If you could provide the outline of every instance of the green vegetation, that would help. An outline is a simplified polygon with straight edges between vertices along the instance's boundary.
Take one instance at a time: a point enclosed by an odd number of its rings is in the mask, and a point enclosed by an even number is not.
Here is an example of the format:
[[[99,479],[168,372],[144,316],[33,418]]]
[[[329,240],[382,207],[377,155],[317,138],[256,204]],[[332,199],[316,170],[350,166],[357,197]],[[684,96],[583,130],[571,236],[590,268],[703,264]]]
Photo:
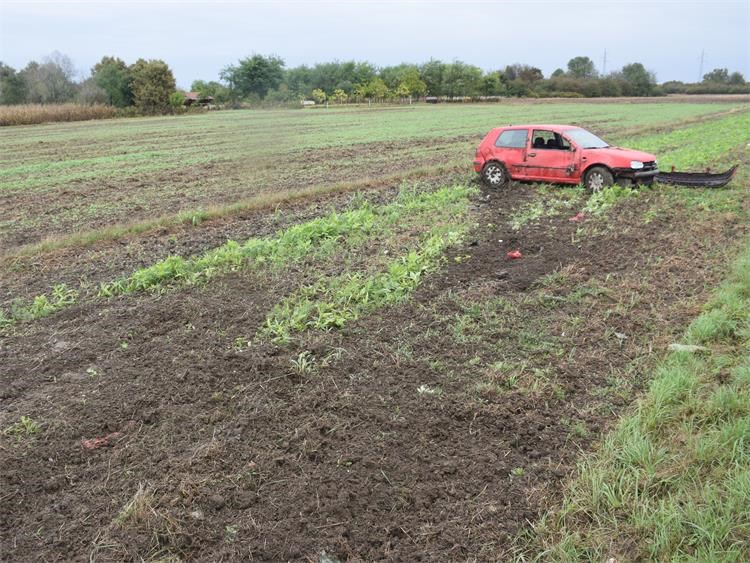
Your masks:
[[[376,207],[366,204],[359,208],[341,213],[335,213],[294,226],[279,233],[274,237],[249,239],[242,244],[231,241],[194,259],[186,259],[179,256],[171,256],[151,266],[137,271],[127,278],[101,284],[99,295],[105,297],[154,289],[164,289],[170,282],[190,285],[203,282],[220,273],[244,267],[247,263],[266,264],[273,266],[287,265],[309,255],[319,258],[331,254],[339,244],[344,244],[352,248],[361,244],[378,232],[382,232],[402,221],[406,222],[422,215],[465,200],[472,191],[468,188],[459,186],[452,188],[444,188],[431,193],[420,194],[407,190],[403,190],[395,202],[386,206]]]
[[[621,200],[636,197],[639,193],[629,187],[623,187],[618,185],[614,185],[610,187],[590,195],[584,207],[584,212],[594,215],[603,215]]]
[[[463,186],[443,187],[431,192],[421,192],[415,187],[404,186],[392,203],[378,206],[365,202],[344,212],[335,212],[288,228],[270,237],[252,238],[242,243],[230,241],[195,258],[170,256],[150,266],[137,270],[127,277],[100,284],[98,295],[105,298],[145,291],[163,291],[175,285],[193,285],[205,283],[217,275],[251,266],[268,268],[272,270],[287,266],[304,258],[317,263],[344,249],[354,250],[378,236],[392,237],[405,230],[422,227],[442,217],[462,217],[470,196],[476,190]],[[76,302],[79,293],[60,283],[54,287],[50,296],[39,295],[29,302],[18,300],[12,303],[7,312],[0,308],[0,330],[18,321],[26,321],[41,318]],[[430,244],[419,259],[431,258],[436,246]],[[398,268],[394,265],[392,274],[396,277]]]
[[[560,512],[550,513],[536,527],[534,540],[524,553],[537,553],[539,558],[564,561],[617,559],[721,561],[737,561],[750,559],[748,499],[750,495],[750,353],[750,246],[736,262],[733,273],[686,332],[684,346],[669,354],[658,369],[647,393],[606,438],[597,453],[583,459]]]
[[[714,168],[718,160],[730,150],[749,141],[747,133],[750,128],[750,111],[733,115],[724,118],[656,134],[619,140],[618,145],[631,146],[658,155],[660,168],[668,171],[673,164],[678,170],[700,169],[709,166]]]
[[[288,342],[293,332],[300,332],[309,328],[325,330],[342,327],[349,321],[356,319],[363,314],[379,307],[400,302],[414,290],[428,272],[436,268],[444,250],[461,242],[463,229],[450,231],[442,227],[434,229],[418,248],[388,264],[386,271],[367,276],[358,273],[346,274],[329,279],[324,279],[312,285],[304,287],[294,295],[275,306],[267,319],[260,335],[269,337],[277,342]]]
[[[0,310],[0,330],[18,321],[25,321],[37,319],[45,317],[55,312],[76,302],[78,295],[77,291],[69,288],[64,284],[58,284],[53,287],[50,296],[44,294],[38,295],[28,303],[21,300],[12,302],[8,311]]]
[[[13,436],[19,440],[30,437],[36,434],[40,431],[40,424],[28,416],[22,415],[19,421],[6,428],[4,432],[6,435]]]

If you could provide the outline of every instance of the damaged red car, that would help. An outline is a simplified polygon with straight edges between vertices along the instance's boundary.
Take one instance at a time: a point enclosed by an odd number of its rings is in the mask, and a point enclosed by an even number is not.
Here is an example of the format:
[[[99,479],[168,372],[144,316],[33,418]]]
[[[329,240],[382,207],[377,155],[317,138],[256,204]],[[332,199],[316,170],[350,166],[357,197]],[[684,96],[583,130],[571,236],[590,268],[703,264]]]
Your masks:
[[[474,168],[488,187],[499,188],[507,184],[510,180],[535,181],[574,184],[582,183],[588,190],[596,192],[614,184],[650,184],[659,173],[655,156],[644,152],[612,146],[592,133],[580,127],[568,125],[519,125],[491,129],[477,149],[474,161]]]

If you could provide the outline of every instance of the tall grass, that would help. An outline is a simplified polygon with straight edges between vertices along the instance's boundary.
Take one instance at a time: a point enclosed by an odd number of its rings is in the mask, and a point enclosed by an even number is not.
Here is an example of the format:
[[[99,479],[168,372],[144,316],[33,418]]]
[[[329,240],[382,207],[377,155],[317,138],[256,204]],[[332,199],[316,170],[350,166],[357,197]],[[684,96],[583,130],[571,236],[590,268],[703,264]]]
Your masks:
[[[111,106],[97,104],[93,105],[84,105],[72,103],[62,104],[28,104],[0,106],[0,126],[24,125],[50,122],[77,121],[112,118],[116,113],[116,109]]]

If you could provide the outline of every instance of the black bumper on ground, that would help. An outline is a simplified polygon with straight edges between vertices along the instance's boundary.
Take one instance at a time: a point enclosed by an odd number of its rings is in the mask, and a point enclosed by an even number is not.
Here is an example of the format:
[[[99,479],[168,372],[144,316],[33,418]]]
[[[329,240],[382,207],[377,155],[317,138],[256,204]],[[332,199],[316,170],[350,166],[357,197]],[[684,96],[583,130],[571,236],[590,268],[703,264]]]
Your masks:
[[[643,182],[648,183],[652,182],[659,173],[659,170],[655,168],[647,170],[636,170],[629,168],[614,168],[613,172],[616,178],[632,180],[634,183]]]

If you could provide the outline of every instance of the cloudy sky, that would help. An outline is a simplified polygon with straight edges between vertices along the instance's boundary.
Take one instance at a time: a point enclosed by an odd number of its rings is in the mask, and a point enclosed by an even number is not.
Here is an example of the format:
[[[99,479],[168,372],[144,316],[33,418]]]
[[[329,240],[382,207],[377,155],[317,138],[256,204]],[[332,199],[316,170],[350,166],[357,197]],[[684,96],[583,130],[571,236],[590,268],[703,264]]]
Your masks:
[[[750,0],[718,1],[665,0],[639,1],[447,1],[252,1],[246,0],[206,1],[72,1],[0,0],[0,60],[17,68],[56,50],[70,56],[83,76],[102,55],[116,55],[130,63],[140,57],[164,59],[173,69],[179,86],[187,87],[194,78],[216,79],[222,67],[252,53],[280,55],[289,66],[334,60],[367,60],[378,65],[425,61],[432,57],[447,61],[459,59],[490,71],[518,61],[538,66],[547,75],[576,55],[590,56],[601,71],[605,49],[607,72],[637,60],[656,73],[659,82],[675,79],[695,82],[699,74],[701,54],[705,50],[704,73],[718,66],[740,71],[750,80]]]

